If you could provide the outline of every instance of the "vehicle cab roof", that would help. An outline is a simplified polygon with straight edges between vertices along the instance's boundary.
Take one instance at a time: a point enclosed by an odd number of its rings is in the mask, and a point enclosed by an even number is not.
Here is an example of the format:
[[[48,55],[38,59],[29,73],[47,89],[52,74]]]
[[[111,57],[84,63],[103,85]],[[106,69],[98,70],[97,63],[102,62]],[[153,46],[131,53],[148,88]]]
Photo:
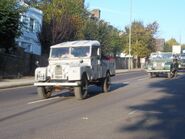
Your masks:
[[[51,48],[55,48],[66,47],[74,47],[77,46],[75,47],[82,46],[98,46],[99,48],[100,44],[98,41],[94,40],[80,40],[78,41],[71,41],[65,42],[51,46]]]

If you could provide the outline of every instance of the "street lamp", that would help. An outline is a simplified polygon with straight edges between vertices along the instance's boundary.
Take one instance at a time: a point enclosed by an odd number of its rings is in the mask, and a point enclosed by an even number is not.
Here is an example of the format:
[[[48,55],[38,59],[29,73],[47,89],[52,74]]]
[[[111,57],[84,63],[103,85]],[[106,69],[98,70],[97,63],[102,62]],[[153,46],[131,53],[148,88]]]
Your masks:
[[[131,67],[131,30],[132,26],[131,28],[132,24],[132,0],[130,0],[130,21],[129,34],[129,63],[128,68],[130,71]]]

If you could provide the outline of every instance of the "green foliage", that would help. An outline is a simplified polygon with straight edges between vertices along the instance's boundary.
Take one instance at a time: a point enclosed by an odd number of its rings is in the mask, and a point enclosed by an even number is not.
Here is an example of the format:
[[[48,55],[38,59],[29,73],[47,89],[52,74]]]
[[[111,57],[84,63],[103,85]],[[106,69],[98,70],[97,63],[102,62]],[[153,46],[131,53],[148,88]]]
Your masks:
[[[106,55],[115,55],[121,53],[123,50],[122,45],[123,47],[121,39],[119,35],[119,31],[117,29],[103,21],[103,20],[90,19],[88,20],[87,20],[85,25],[83,29],[84,39],[91,40],[97,40],[101,43],[102,49],[102,53]]]
[[[181,47],[184,51],[185,49],[185,44],[182,44]]]
[[[171,39],[165,42],[164,51],[165,52],[172,52],[172,46],[174,45],[178,45],[179,43],[175,40],[177,39],[172,38]]]
[[[9,49],[15,47],[15,38],[19,36],[21,33],[20,28],[21,26],[19,18],[20,18],[20,12],[22,12],[23,8],[18,6],[17,5],[16,0],[0,0],[0,47],[2,47],[6,49],[6,52],[9,52]]]
[[[119,36],[119,31],[102,20],[99,20],[95,18],[89,18],[89,14],[90,15],[83,5],[83,0],[53,0],[52,2],[44,1],[42,5],[39,5],[39,9],[43,10],[44,16],[42,31],[40,37],[41,43],[43,47],[44,53],[48,53],[49,51],[49,47],[54,44],[60,43],[66,41],[82,39],[93,40],[99,40],[102,46],[102,53],[106,54],[109,53],[116,55],[116,53],[120,52],[122,51],[121,40]]]
[[[82,0],[52,0],[51,2],[45,1],[37,7],[42,10],[44,14],[42,31],[40,34],[40,40],[43,47],[43,52],[48,53],[49,51],[49,47],[52,45],[66,41],[77,39],[81,37],[82,35],[80,31],[84,23],[84,19],[86,19],[82,17],[85,15],[85,11],[82,5]]]
[[[155,36],[154,36],[157,32],[158,26],[157,22],[153,22],[153,23],[146,26],[144,26],[142,22],[136,21],[134,21],[131,26],[131,53],[133,56],[142,57],[148,57],[151,52],[155,51]],[[129,45],[129,27],[126,27],[125,30],[125,32],[122,38],[125,45],[125,52],[128,53]]]

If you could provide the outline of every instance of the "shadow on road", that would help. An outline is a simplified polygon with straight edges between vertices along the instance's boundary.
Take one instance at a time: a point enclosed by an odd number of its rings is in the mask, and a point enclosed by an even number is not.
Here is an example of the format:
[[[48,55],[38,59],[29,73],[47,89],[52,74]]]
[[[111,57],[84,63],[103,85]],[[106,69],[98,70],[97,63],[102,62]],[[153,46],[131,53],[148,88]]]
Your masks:
[[[93,97],[102,93],[103,93],[102,90],[102,88],[100,87],[94,86],[90,86],[88,91],[89,91],[88,97],[87,98]],[[127,85],[128,84],[118,83],[112,83],[111,86],[110,91],[107,93],[112,93],[116,90]]]
[[[185,139],[185,76],[179,76],[178,78],[170,80],[164,80],[157,82],[149,84],[150,89],[151,88],[159,88],[161,91],[163,95],[159,98],[154,100],[148,101],[146,103],[129,107],[128,109],[132,111],[141,112],[142,114],[143,115],[139,117],[139,120],[137,120],[131,119],[134,121],[130,121],[129,120],[128,125],[122,125],[124,126],[119,129],[121,132],[127,132],[137,136],[138,139],[143,139],[147,137],[147,138],[152,139],[162,139],[160,138],[169,139]],[[158,92],[153,92],[156,93]]]
[[[88,87],[88,94],[87,99],[93,97],[102,93],[102,91],[101,87],[98,87],[94,85],[92,85]],[[63,97],[67,97],[65,98],[72,97],[74,96],[74,92],[71,90],[72,91],[67,90],[65,91],[56,93],[51,97],[58,97],[56,96]],[[109,94],[110,93],[111,93],[116,90],[127,85],[128,84],[118,83],[112,83],[110,90]]]

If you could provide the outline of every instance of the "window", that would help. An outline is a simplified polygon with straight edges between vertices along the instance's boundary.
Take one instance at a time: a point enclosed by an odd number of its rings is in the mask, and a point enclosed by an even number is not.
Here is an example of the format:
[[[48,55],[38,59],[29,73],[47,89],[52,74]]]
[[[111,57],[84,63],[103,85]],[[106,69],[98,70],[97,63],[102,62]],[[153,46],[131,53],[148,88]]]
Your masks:
[[[29,27],[28,26],[29,20],[27,16],[25,15],[23,15],[22,18],[23,25],[23,29],[28,30]]]
[[[40,25],[38,21],[35,21],[35,32],[40,32]]]
[[[34,19],[32,18],[30,18],[30,31],[33,32],[34,30]]]
[[[67,47],[63,47],[61,48],[52,48],[51,53],[51,58],[60,58],[67,57],[69,54],[69,48]]]
[[[21,42],[21,47],[23,47],[25,51],[26,52],[30,52],[31,50],[31,44],[26,42]]]
[[[92,56],[97,56],[97,53],[98,47],[92,47]]]
[[[85,46],[81,47],[72,47],[71,50],[71,54],[75,57],[85,57],[89,56],[89,54],[90,50],[88,46]]]

